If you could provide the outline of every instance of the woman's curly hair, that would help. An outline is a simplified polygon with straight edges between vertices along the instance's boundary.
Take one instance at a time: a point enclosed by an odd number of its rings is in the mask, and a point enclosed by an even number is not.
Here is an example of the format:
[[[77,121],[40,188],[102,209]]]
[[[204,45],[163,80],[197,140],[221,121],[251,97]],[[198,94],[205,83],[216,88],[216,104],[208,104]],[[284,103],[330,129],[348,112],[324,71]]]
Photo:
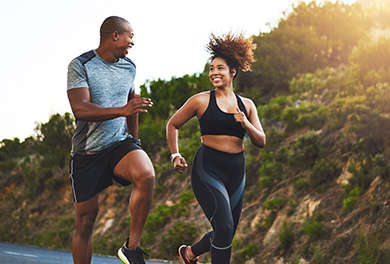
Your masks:
[[[245,38],[242,33],[236,35],[231,32],[225,34],[220,37],[211,34],[209,43],[206,46],[207,51],[211,53],[211,61],[217,57],[225,59],[230,69],[238,68],[245,72],[246,71],[251,71],[251,63],[255,61],[253,51],[256,47],[256,43],[255,45],[252,38]]]

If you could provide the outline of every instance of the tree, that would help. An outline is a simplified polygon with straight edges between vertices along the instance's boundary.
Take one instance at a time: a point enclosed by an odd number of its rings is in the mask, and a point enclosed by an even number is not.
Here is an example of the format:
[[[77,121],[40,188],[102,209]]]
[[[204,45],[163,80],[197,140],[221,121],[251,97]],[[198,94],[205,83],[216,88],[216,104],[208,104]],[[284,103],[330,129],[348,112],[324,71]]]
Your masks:
[[[66,159],[69,155],[71,148],[71,139],[75,128],[73,116],[69,113],[65,113],[64,115],[60,115],[59,113],[52,115],[47,123],[42,123],[38,124],[35,130],[37,134],[37,138],[39,145],[39,151],[42,156],[44,156],[49,166],[58,166],[62,167]]]
[[[367,40],[367,39],[360,41],[356,49],[350,56],[350,60],[351,64],[355,64],[357,66],[357,70],[356,74],[360,80],[364,82],[368,85],[374,85],[378,82],[390,82],[390,37],[381,37],[376,40]]]
[[[171,111],[180,108],[189,97],[201,91],[208,90],[212,88],[207,72],[203,72],[203,73],[191,75],[185,75],[179,78],[172,78],[171,80],[167,81],[159,79],[156,81],[149,81],[145,84],[141,86],[141,96],[151,98],[153,102],[158,102],[148,111],[153,118],[161,118],[166,119],[170,117]]]
[[[14,138],[13,140],[9,139],[5,139],[0,142],[0,161],[3,161],[19,157],[19,155],[21,144],[19,138]]]
[[[357,44],[360,38],[366,34],[371,25],[368,17],[365,16],[359,4],[349,5],[338,2],[334,3],[326,2],[320,5],[313,1],[307,4],[303,2],[299,3],[288,16],[280,21],[278,27],[267,33],[263,33],[253,39],[257,46],[255,53],[257,62],[253,64],[253,71],[242,75],[238,82],[243,89],[261,90],[260,96],[270,96],[288,91],[288,82],[294,77],[303,73],[313,72],[317,69],[328,67],[335,67],[348,62],[348,55]]]

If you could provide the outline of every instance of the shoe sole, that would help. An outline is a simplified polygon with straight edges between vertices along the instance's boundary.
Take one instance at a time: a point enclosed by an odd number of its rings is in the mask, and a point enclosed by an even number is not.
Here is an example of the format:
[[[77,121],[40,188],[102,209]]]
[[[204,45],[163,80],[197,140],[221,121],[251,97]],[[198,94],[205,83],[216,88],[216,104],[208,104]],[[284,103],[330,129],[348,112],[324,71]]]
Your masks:
[[[119,259],[120,257],[120,260],[126,264],[131,264],[130,261],[129,263],[125,255],[123,254],[122,249],[121,247],[118,251],[118,254],[117,252]]]
[[[182,256],[181,252],[181,248],[184,247],[186,247],[186,245],[183,245],[179,247],[178,252],[181,259],[184,264],[186,264],[185,257],[186,256]]]

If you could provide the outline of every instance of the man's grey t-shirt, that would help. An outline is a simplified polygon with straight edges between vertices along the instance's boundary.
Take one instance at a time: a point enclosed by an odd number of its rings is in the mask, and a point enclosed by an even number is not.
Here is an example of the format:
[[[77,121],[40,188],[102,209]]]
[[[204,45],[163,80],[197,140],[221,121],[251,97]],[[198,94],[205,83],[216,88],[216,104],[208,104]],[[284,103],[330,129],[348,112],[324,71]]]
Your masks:
[[[136,70],[135,64],[128,58],[124,58],[115,63],[109,63],[100,58],[95,50],[91,50],[72,60],[68,67],[67,90],[78,88],[88,88],[90,93],[90,99],[91,103],[104,107],[120,107],[125,105],[128,101],[128,95],[134,90],[134,81]],[[76,120],[76,130],[72,139],[72,154],[88,154],[100,151],[114,144],[131,136],[127,132],[127,125],[125,117],[119,117],[114,119],[101,122],[89,122],[80,120]]]

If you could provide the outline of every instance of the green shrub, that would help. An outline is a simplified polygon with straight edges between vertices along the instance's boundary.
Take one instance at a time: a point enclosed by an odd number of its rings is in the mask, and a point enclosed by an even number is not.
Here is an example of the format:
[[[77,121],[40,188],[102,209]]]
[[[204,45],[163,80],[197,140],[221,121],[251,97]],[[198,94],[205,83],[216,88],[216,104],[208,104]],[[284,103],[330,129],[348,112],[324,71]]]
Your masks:
[[[289,161],[291,165],[299,167],[307,168],[311,167],[315,164],[316,160],[322,156],[323,150],[321,144],[321,136],[313,131],[308,131],[303,135],[298,138],[293,148],[293,152],[290,156]]]
[[[328,113],[327,108],[321,105],[317,104],[310,103],[304,102],[306,103],[301,103],[297,106],[293,106],[287,107],[282,111],[280,119],[287,125],[287,130],[292,131],[296,131],[294,130],[300,129],[307,126],[313,129],[319,129],[325,125],[327,121]]]
[[[266,228],[270,228],[272,225],[275,219],[275,214],[271,214],[271,215],[265,217],[264,220],[264,227]]]
[[[316,87],[317,86],[313,85],[315,80],[318,78],[315,74],[311,73],[305,73],[307,74],[303,74],[297,78],[293,78],[290,82],[290,90],[292,93],[296,93],[301,94],[301,93],[313,91]]]
[[[308,179],[308,183],[311,187],[315,187],[322,184],[331,179],[335,178],[336,171],[336,167],[334,163],[330,161],[324,160],[326,159],[323,159],[316,161],[312,169],[308,174],[307,179]]]
[[[258,251],[258,246],[255,244],[250,244],[244,247],[244,248],[240,250],[238,254],[240,263],[244,263],[245,261],[249,260],[255,256]]]
[[[367,235],[363,233],[361,233],[357,235],[356,240],[358,255],[359,263],[362,264],[374,264],[378,263],[378,261],[381,255],[381,240],[379,236],[377,235]]]
[[[325,262],[325,260],[322,251],[321,253],[321,248],[317,246],[313,246],[312,250],[313,252],[313,256],[310,263],[315,264],[326,264],[329,262]]]
[[[181,244],[192,244],[195,238],[197,237],[198,233],[197,229],[193,223],[189,224],[185,222],[179,221],[172,223],[171,227],[167,228],[161,238],[161,242],[159,245],[159,250],[162,255],[162,257],[170,259],[177,255],[177,250]]]
[[[264,188],[272,186],[276,183],[282,180],[284,175],[284,167],[279,164],[275,162],[263,162],[260,168],[259,169],[259,174],[260,176],[259,183],[262,188]]]
[[[372,160],[373,164],[373,168],[372,168],[371,172],[374,177],[379,176],[383,178],[386,178],[388,175],[388,167],[387,163],[383,154],[376,154]]]
[[[180,216],[188,216],[190,209],[191,199],[192,201],[195,197],[194,194],[192,190],[189,190],[182,192],[180,195],[178,203],[175,205],[176,209],[175,207],[176,212],[178,212]]]
[[[154,213],[149,214],[142,237],[146,242],[150,242],[154,241],[155,237],[164,227],[170,220],[172,216],[173,210],[174,208],[164,204],[160,204],[153,212]]]
[[[16,161],[14,160],[3,160],[5,161],[0,161],[0,173],[6,172],[7,171],[11,171],[16,165]]]
[[[356,203],[359,198],[359,197],[362,192],[362,188],[358,186],[355,186],[353,189],[348,192],[347,196],[343,201],[343,209],[346,211],[350,211],[355,203]]]
[[[300,190],[306,189],[309,186],[307,180],[304,178],[300,178],[293,182],[295,188],[296,188]]]
[[[324,230],[323,225],[322,223],[315,221],[306,221],[302,229],[306,235],[312,240],[318,240],[322,235]]]
[[[172,221],[172,219],[188,216],[190,209],[190,203],[193,198],[194,200],[194,195],[192,191],[188,190],[181,193],[178,201],[175,205],[170,206],[163,204],[159,204],[159,206],[154,209],[153,213],[149,214],[142,237],[146,242],[151,242],[155,240],[155,236],[164,229],[164,227]]]
[[[288,249],[293,244],[294,240],[294,235],[292,231],[290,226],[287,225],[287,223],[283,223],[282,227],[279,234],[279,238],[280,244],[283,249]]]
[[[287,96],[280,96],[278,97],[274,97],[269,100],[268,104],[265,105],[261,110],[262,110],[262,114],[264,118],[270,121],[280,121],[280,116],[283,110],[287,104],[291,104],[291,103]]]
[[[271,177],[269,176],[260,176],[259,183],[259,184],[261,188],[265,188],[269,187],[273,185],[273,181]]]
[[[358,186],[364,189],[367,189],[370,185],[372,181],[377,175],[372,175],[371,171],[372,167],[372,163],[370,158],[368,156],[367,159],[364,155],[360,157],[358,161],[351,160],[349,167],[347,168],[350,173],[352,173],[352,177],[348,180],[351,186]]]
[[[286,203],[285,199],[281,197],[277,197],[279,198],[275,198],[271,200],[269,200],[264,202],[264,208],[267,210],[277,211],[285,205]]]

